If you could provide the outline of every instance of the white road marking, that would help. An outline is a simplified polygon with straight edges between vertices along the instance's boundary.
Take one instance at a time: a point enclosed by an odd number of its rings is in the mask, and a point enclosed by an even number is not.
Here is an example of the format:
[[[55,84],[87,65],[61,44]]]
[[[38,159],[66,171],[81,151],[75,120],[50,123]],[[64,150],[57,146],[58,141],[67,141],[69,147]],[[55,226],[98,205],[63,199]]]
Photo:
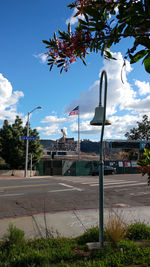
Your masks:
[[[133,181],[129,181],[115,182],[106,182],[104,181],[105,186],[106,185],[108,185],[111,184],[109,185],[114,184],[125,184],[132,183],[136,183],[136,181],[134,179]]]
[[[121,187],[134,186],[147,185],[147,183],[135,183],[133,184],[127,184],[123,185],[125,184],[120,185],[116,185],[106,186],[104,184],[105,189],[110,188],[115,188],[113,187],[117,188]]]
[[[71,191],[75,191],[77,189],[73,188],[69,188],[67,189],[62,189],[47,191],[50,193],[60,192]]]
[[[8,194],[0,195],[0,197],[5,197],[14,196],[25,195],[23,193],[20,193],[16,194]]]
[[[150,194],[150,192],[138,192],[136,193],[130,193],[131,196],[137,196],[146,195]]]
[[[97,184],[99,182],[95,181],[97,182],[88,182],[82,183],[80,184],[84,185]]]
[[[62,185],[66,187],[73,188],[73,186],[67,184],[61,183],[58,184]]]
[[[123,207],[128,207],[130,206],[124,203],[117,203],[113,205]]]
[[[72,188],[73,190],[82,191],[84,190],[79,188],[66,184],[62,183],[59,183],[60,185],[70,188]]]
[[[104,180],[104,186],[111,185],[119,185],[126,184],[130,184],[134,182],[134,183],[137,181],[131,181],[117,182],[110,182],[106,183]],[[100,184],[98,183],[97,184],[89,185],[91,186],[95,186]]]
[[[87,184],[91,185],[89,184],[97,184],[99,182],[95,181],[97,182],[88,182],[80,183],[84,185],[85,184],[86,185]],[[115,181],[114,180],[110,180],[106,181],[105,180],[104,178],[104,182],[108,183],[106,182],[110,183]],[[118,182],[123,182],[125,180],[118,180]]]

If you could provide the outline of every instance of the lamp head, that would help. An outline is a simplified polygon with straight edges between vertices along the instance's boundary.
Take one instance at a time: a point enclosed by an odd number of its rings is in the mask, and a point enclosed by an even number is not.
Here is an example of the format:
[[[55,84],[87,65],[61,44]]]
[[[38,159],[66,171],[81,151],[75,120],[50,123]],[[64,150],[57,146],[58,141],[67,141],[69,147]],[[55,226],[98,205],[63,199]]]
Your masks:
[[[99,106],[95,108],[95,114],[93,119],[90,123],[90,125],[100,126],[103,125],[103,120],[104,108],[103,106]],[[106,118],[105,121],[105,125],[111,125],[110,121]]]
[[[37,109],[42,109],[42,107],[40,106],[38,106]]]

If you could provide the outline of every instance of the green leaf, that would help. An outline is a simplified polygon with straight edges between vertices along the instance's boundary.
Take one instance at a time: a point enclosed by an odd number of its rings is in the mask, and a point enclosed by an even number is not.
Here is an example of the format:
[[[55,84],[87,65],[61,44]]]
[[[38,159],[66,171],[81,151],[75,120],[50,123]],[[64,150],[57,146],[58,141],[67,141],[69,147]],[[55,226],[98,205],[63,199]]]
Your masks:
[[[68,32],[70,35],[71,31],[71,27],[69,22],[68,24]]]
[[[86,20],[87,24],[89,20],[87,15],[85,13],[84,16]]]
[[[53,64],[52,64],[49,70],[51,71],[53,67]]]
[[[85,66],[87,65],[82,56],[80,57],[82,61]]]
[[[130,55],[131,61],[130,62],[131,64],[135,63],[145,56],[146,55],[148,50],[141,50],[134,55],[135,56]]]
[[[148,54],[143,61],[145,69],[149,74],[150,72],[150,54]]]
[[[54,59],[50,59],[52,58],[48,59],[48,62],[54,62]]]
[[[59,55],[61,58],[65,58],[66,57],[65,54],[61,53],[59,53]]]
[[[57,61],[59,63],[65,62],[64,61],[66,60],[62,59]]]
[[[62,33],[59,29],[58,32],[60,35],[60,39],[68,40],[70,37],[71,36],[67,33],[63,31]]]
[[[103,52],[105,52],[105,56],[106,58],[116,60],[116,58],[114,58],[110,52],[106,50]]]
[[[81,19],[78,19],[79,23],[82,25],[88,26],[88,23],[85,21]]]
[[[60,74],[61,74],[63,70],[63,66],[60,70]]]
[[[64,63],[61,63],[56,66],[59,67],[60,67],[64,65]]]
[[[43,40],[42,41],[44,44],[51,45],[51,43],[49,41]]]
[[[54,36],[55,42],[57,37],[56,38],[56,33],[55,31]]]

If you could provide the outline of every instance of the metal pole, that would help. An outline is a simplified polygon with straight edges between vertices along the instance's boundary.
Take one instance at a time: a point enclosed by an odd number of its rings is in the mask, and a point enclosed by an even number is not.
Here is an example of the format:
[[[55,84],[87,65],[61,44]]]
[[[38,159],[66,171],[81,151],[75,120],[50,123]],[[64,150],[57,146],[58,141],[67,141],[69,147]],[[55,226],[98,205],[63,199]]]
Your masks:
[[[78,107],[78,162],[80,159],[80,119],[79,115],[80,111]]]
[[[26,149],[25,164],[25,170],[24,177],[26,178],[27,177],[28,165],[28,153],[29,139],[28,141],[29,133],[29,117],[31,113],[37,109],[43,109],[41,108],[43,107],[39,106],[35,108],[29,112],[28,111],[27,120],[27,134],[26,145]]]
[[[31,154],[31,162],[30,173],[30,177],[32,177],[32,152]]]
[[[29,140],[27,139],[26,142],[26,149],[25,164],[25,172],[24,177],[26,178],[27,177],[28,165],[28,150]],[[29,118],[30,112],[28,112],[27,123],[27,137],[29,136]]]
[[[103,203],[104,199],[103,190],[103,154],[102,150],[103,150],[102,146],[102,142],[100,140],[100,161],[99,165],[100,163],[99,169],[100,167],[99,172],[99,242],[101,247],[103,247],[103,223],[104,225],[103,220],[103,214],[104,210],[103,205],[104,207]]]
[[[102,127],[101,131],[100,146],[100,159],[99,176],[99,238],[100,246],[103,247],[104,243],[104,238],[103,234],[104,222],[103,215],[104,217],[104,196],[103,179],[104,169],[103,164],[104,166],[103,159],[103,142],[104,128],[106,116],[106,106],[107,88],[107,75],[105,71],[103,71],[101,75],[100,86],[100,103],[101,101],[102,91],[102,87],[103,77],[105,78],[104,97],[104,109]]]

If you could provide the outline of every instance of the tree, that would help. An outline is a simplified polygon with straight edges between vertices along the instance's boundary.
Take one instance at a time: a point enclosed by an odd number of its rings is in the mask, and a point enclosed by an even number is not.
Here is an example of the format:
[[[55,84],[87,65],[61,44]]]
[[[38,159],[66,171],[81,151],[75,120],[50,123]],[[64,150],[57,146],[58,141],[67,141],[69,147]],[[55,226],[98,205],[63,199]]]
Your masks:
[[[67,71],[69,64],[75,61],[79,58],[86,64],[84,60],[86,56],[89,52],[97,52],[101,51],[101,54],[107,59],[114,59],[109,49],[114,45],[118,43],[123,39],[128,38],[132,41],[132,47],[128,47],[123,59],[129,59],[131,64],[143,59],[143,63],[146,71],[150,73],[150,0],[128,0],[130,1],[122,0],[77,0],[68,6],[70,9],[75,8],[77,9],[75,16],[82,15],[82,19],[78,17],[78,24],[72,33],[69,23],[67,32],[58,30],[59,37],[57,37],[55,32],[53,40],[51,37],[48,41],[43,40],[48,50],[47,54],[48,60],[48,64],[51,70],[54,65],[61,68],[60,73],[64,70]]]
[[[127,132],[125,135],[125,138],[126,136],[128,140],[142,140],[149,141],[150,139],[150,120],[149,122],[148,117],[149,116],[145,115],[144,114],[142,122],[137,122],[138,126],[137,128],[134,128],[129,131],[131,132]]]
[[[144,154],[145,158],[142,160],[140,160],[137,162],[139,166],[141,172],[143,176],[146,174],[147,174],[147,177],[148,185],[150,185],[150,151],[148,149],[144,149]]]
[[[23,125],[22,120],[17,115],[14,124],[10,125],[9,124],[7,120],[5,120],[3,126],[0,130],[1,150],[1,156],[5,161],[7,163],[10,165],[11,169],[24,169],[25,165],[25,157],[26,145],[26,141],[20,139],[21,136],[26,136],[26,131],[27,133],[26,125],[24,128]],[[29,141],[29,163],[30,161],[30,156],[32,152],[32,155],[33,165],[35,165],[40,159],[42,155],[42,148],[40,144],[38,132],[35,130],[37,129],[31,130],[31,127],[29,130],[29,135],[37,138],[35,139],[37,140]]]

